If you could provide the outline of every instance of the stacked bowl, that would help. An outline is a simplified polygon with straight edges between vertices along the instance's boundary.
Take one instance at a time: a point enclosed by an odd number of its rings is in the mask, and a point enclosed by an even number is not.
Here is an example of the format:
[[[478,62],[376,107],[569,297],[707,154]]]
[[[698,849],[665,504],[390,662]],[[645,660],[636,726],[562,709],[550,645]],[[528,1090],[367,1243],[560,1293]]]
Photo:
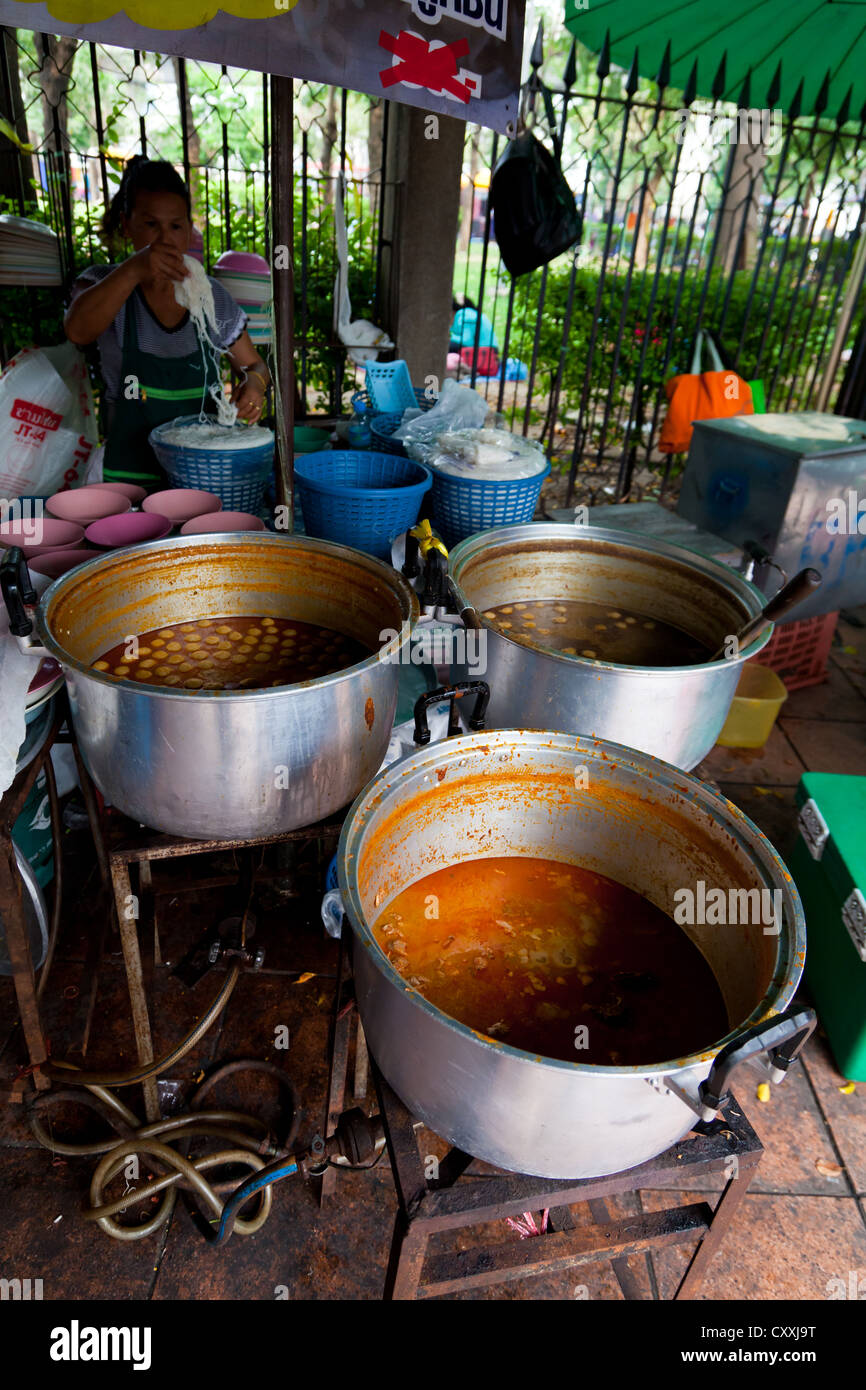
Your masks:
[[[247,315],[248,319],[247,330],[253,343],[266,344],[271,341],[271,327],[270,308],[272,293],[270,268],[267,261],[257,254],[237,251],[225,251],[213,266],[213,276],[230,293]]]

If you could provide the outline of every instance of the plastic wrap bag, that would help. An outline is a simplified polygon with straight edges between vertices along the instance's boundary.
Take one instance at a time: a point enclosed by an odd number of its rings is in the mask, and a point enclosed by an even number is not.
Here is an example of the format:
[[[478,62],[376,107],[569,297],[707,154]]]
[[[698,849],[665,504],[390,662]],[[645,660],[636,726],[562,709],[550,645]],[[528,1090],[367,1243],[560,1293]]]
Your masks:
[[[10,634],[8,614],[0,604],[0,794],[6,791],[14,779],[18,754],[26,733],[26,697],[31,682],[38,671],[42,658],[19,650],[16,639]],[[33,573],[30,577],[37,594],[41,594],[52,581],[47,577]]]
[[[81,484],[98,435],[91,391],[83,354],[70,342],[55,347],[24,349],[11,360],[0,378],[0,497],[12,498],[24,495],[46,496]]]
[[[445,380],[439,400],[432,408],[406,423],[406,416],[392,437],[401,440],[410,456],[422,462],[428,461],[422,451],[432,445],[438,435],[446,431],[483,426],[487,417],[489,408],[486,400],[479,392],[459,384],[450,378]]]
[[[473,479],[492,481],[505,481],[535,476],[546,468],[547,461],[540,445],[536,442],[502,429],[487,428],[450,431],[440,434],[426,451],[423,461],[441,473]]]

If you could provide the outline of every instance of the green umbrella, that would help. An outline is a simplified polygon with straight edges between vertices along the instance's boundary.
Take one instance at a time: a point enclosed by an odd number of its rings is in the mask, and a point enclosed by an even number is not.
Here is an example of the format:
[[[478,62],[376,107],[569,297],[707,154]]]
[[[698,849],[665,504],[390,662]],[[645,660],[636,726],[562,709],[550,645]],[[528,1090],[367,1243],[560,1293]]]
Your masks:
[[[749,106],[780,107],[792,114],[840,113],[843,122],[850,112],[866,117],[866,0],[725,0],[717,5],[704,0],[582,0],[566,0],[566,25],[578,40],[605,59],[685,91],[690,99],[697,95]]]

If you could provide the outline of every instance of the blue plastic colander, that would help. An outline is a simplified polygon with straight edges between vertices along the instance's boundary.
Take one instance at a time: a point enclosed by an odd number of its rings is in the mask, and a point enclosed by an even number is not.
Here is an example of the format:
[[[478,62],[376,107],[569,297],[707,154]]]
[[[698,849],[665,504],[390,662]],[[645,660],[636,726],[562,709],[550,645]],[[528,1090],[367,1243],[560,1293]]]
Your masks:
[[[480,480],[443,473],[434,468],[431,501],[431,522],[449,549],[470,535],[495,527],[532,521],[543,481],[551,471],[547,462],[542,471],[530,477],[503,481]]]
[[[261,506],[264,489],[273,469],[274,437],[253,448],[240,450],[213,448],[205,450],[188,448],[180,444],[165,442],[161,436],[169,430],[198,424],[198,416],[176,418],[157,427],[149,434],[149,442],[160,464],[168,476],[173,486],[206,490],[220,497],[224,509],[257,514]]]
[[[412,527],[417,520],[423,497],[432,485],[431,471],[413,460],[383,453],[351,450],[322,452],[298,458],[295,464],[295,477],[300,497],[306,534],[351,546],[383,559],[389,559],[394,538]]]

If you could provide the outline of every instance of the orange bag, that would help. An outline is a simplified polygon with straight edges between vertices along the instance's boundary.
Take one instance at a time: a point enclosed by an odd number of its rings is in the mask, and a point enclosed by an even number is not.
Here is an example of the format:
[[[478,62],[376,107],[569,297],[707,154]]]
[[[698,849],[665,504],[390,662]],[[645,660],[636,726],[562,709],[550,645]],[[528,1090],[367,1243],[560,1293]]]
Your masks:
[[[691,373],[675,375],[664,384],[669,403],[668,412],[662,427],[657,447],[663,453],[687,452],[691,442],[695,420],[726,418],[737,415],[754,413],[751,388],[747,382],[732,370],[725,370],[715,343],[700,330],[696,336]],[[713,370],[700,372],[702,349],[706,340]]]

